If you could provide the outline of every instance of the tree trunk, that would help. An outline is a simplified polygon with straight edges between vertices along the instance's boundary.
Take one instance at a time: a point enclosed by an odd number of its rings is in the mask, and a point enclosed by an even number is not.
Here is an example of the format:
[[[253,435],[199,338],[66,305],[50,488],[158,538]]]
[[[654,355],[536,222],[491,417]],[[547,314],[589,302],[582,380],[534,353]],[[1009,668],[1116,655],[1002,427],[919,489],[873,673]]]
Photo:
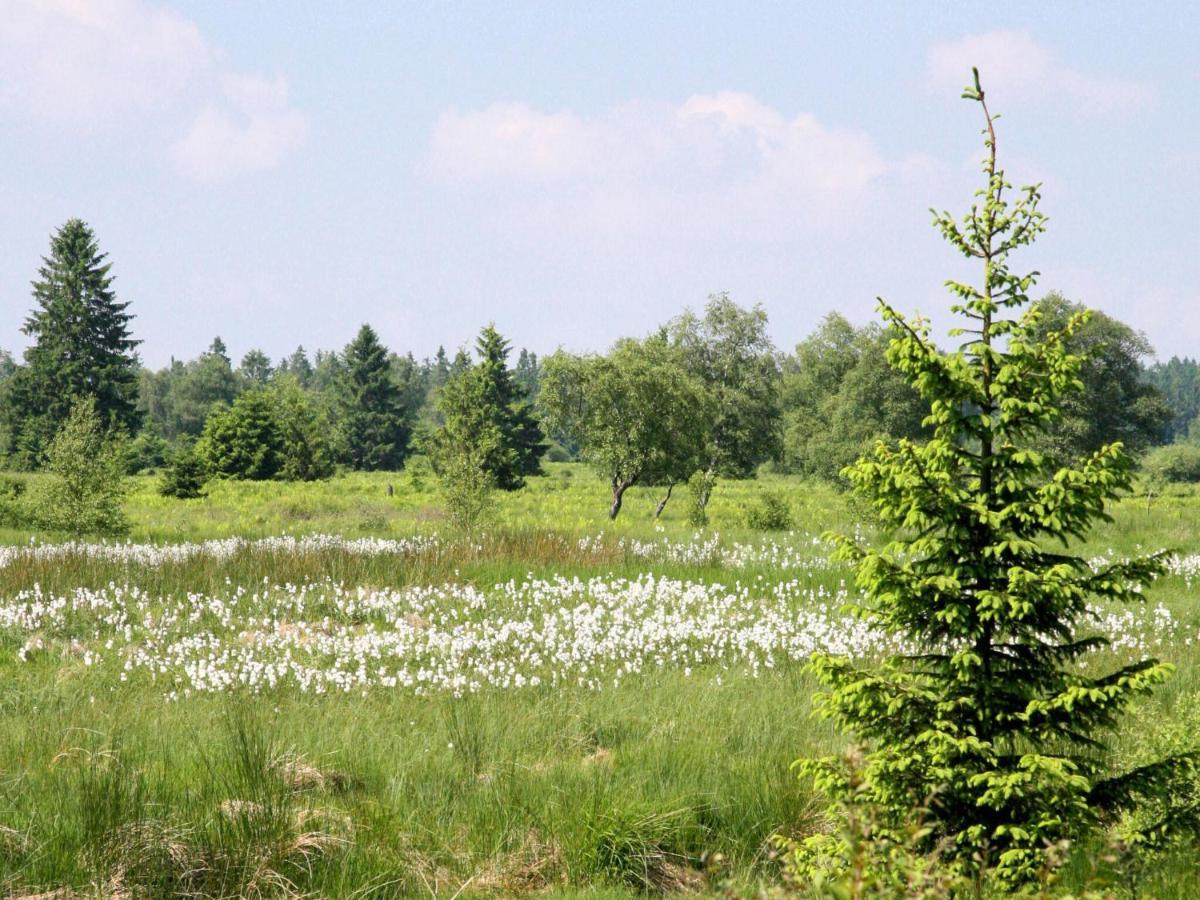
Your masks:
[[[609,515],[610,520],[615,520],[620,512],[625,491],[636,482],[636,477],[624,480],[612,479],[612,488],[613,492]]]
[[[666,495],[660,500],[655,509],[654,518],[656,521],[660,517],[671,496],[675,482],[673,482],[669,484],[668,483]]]

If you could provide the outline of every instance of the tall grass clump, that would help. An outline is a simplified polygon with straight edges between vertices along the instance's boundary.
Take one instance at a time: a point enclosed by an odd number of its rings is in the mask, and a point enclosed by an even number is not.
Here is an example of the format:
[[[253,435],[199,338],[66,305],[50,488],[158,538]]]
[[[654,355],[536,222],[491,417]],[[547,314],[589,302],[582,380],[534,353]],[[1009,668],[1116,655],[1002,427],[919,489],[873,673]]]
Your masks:
[[[1071,468],[1052,470],[1034,442],[1059,417],[1065,395],[1079,389],[1080,358],[1068,354],[1064,342],[1087,319],[1076,315],[1061,331],[1039,338],[1037,308],[1019,314],[1038,273],[1018,274],[1009,269],[1009,256],[1045,230],[1036,185],[1015,193],[997,164],[995,128],[977,74],[963,97],[979,104],[985,121],[985,184],[961,225],[947,213],[935,215],[935,225],[956,250],[983,267],[979,286],[948,281],[967,341],[958,351],[944,352],[931,343],[927,323],[910,321],[880,301],[885,320],[903,335],[892,341],[887,357],[929,401],[932,439],[879,446],[846,472],[856,491],[871,501],[895,539],[878,549],[838,536],[839,556],[855,563],[863,599],[856,608],[909,648],[875,669],[831,655],[815,655],[811,667],[827,689],[822,712],[869,746],[858,773],[836,758],[802,762],[801,770],[832,798],[835,818],[854,808],[870,810],[879,847],[908,846],[913,809],[928,809],[926,828],[916,843],[979,886],[988,881],[1008,890],[1035,883],[1055,846],[1092,840],[1124,811],[1137,807],[1157,812],[1137,828],[1135,840],[1153,843],[1166,840],[1192,811],[1172,806],[1173,790],[1193,765],[1191,754],[1177,754],[1120,772],[1110,766],[1109,739],[1131,702],[1166,679],[1172,667],[1151,658],[1115,662],[1106,672],[1083,658],[1108,642],[1088,633],[1088,602],[1139,603],[1143,587],[1164,570],[1162,555],[1090,561],[1063,550],[1108,516],[1104,507],[1131,484],[1131,465],[1120,444],[1109,444]],[[833,860],[852,858],[844,839],[833,838]]]

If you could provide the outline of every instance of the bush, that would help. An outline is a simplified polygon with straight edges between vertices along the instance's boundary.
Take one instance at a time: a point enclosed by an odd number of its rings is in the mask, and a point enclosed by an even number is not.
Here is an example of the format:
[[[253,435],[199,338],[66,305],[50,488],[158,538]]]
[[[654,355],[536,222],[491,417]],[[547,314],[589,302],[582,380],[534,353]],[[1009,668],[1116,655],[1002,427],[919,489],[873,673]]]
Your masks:
[[[128,444],[126,459],[126,474],[132,475],[162,466],[167,461],[168,445],[154,426],[150,423]]]
[[[159,485],[159,493],[164,496],[186,499],[191,499],[203,496],[203,489],[208,473],[204,462],[191,446],[178,451],[173,457]]]
[[[25,522],[26,515],[23,506],[23,496],[25,492],[26,485],[23,479],[10,476],[0,476],[0,527],[21,527]]]
[[[267,390],[251,390],[242,394],[231,407],[210,413],[196,450],[209,471],[215,475],[248,480],[268,480],[277,476],[283,464],[283,436],[275,412],[275,403]]]
[[[757,504],[748,508],[746,512],[746,523],[748,527],[759,530],[776,531],[784,531],[792,529],[793,523],[791,511],[786,501],[777,493],[773,491],[765,491],[760,496]]]
[[[32,521],[44,527],[77,534],[88,533],[119,534],[128,530],[128,523],[121,508],[125,492],[123,478],[126,461],[126,449],[117,438],[106,435],[92,399],[88,398],[76,402],[69,415],[48,446],[46,467],[52,477],[36,484],[29,492],[28,507]]]
[[[701,528],[708,524],[707,509],[707,503],[713,487],[713,479],[710,474],[702,470],[697,470],[688,480],[687,485],[689,493],[688,504],[688,523],[694,527]]]
[[[1148,453],[1143,462],[1143,473],[1153,480],[1176,484],[1189,484],[1200,483],[1200,446],[1185,444],[1179,444],[1158,448]]]

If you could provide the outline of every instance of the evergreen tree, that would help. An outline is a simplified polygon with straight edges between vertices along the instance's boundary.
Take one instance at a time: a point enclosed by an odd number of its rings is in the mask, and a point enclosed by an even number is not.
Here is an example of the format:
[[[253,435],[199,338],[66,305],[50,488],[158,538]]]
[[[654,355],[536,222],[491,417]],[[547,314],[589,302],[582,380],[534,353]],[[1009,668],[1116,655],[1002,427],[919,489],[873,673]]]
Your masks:
[[[302,387],[307,387],[313,372],[312,365],[304,348],[301,344],[291,355],[280,361],[277,371],[282,374],[289,374],[294,376]]]
[[[525,477],[541,473],[541,459],[547,448],[542,431],[535,418],[525,390],[518,385],[507,365],[510,346],[492,324],[482,330],[477,341],[479,401],[493,418],[501,436],[500,444],[489,457],[488,466],[498,487],[504,490],[516,490],[523,486]]]
[[[211,474],[235,479],[268,480],[280,475],[284,460],[284,437],[276,411],[276,400],[270,391],[262,388],[244,392],[230,407],[216,409],[208,418],[202,435],[196,446],[196,452]]]
[[[393,377],[387,351],[372,328],[364,323],[353,341],[344,350],[338,388],[338,415],[346,461],[352,468],[362,470],[395,470],[401,468],[407,455],[411,433],[411,419],[402,390]]]
[[[14,377],[9,404],[10,428],[17,451],[26,463],[37,464],[46,446],[79,398],[93,398],[96,412],[106,428],[117,428],[131,434],[138,428],[137,387],[138,360],[134,351],[139,342],[130,337],[128,303],[118,301],[112,287],[111,264],[99,249],[93,230],[79,219],[71,219],[52,236],[50,255],[44,258],[32,291],[36,304],[22,330],[34,340],[25,354],[25,364]]]
[[[539,388],[539,380],[540,368],[537,354],[522,348],[519,354],[513,378],[531,404],[536,404]]]
[[[446,383],[451,373],[451,363],[443,346],[439,345],[433,362],[429,364],[430,375],[429,386],[431,390],[436,390]]]
[[[955,352],[938,351],[924,322],[907,320],[880,301],[885,320],[905,332],[888,349],[888,357],[930,402],[931,440],[881,445],[847,472],[856,489],[872,501],[895,540],[879,549],[839,536],[840,556],[855,562],[866,603],[859,607],[903,649],[881,670],[865,671],[848,659],[817,655],[812,668],[829,689],[823,711],[870,745],[862,770],[851,774],[835,760],[808,761],[803,769],[845,806],[867,803],[879,818],[872,839],[902,845],[914,810],[927,807],[928,842],[977,878],[987,873],[1005,887],[1029,881],[1045,868],[1048,848],[1061,841],[1085,839],[1104,816],[1137,804],[1147,817],[1185,763],[1172,759],[1119,775],[1105,768],[1104,739],[1130,701],[1165,679],[1170,668],[1150,658],[1103,673],[1103,657],[1084,658],[1107,641],[1087,635],[1089,601],[1141,602],[1141,588],[1163,567],[1159,556],[1098,564],[1060,550],[1105,516],[1105,504],[1130,482],[1130,464],[1119,443],[1106,445],[1073,467],[1054,471],[1033,445],[1061,414],[1062,398],[1079,389],[1081,361],[1065,348],[1087,317],[1074,315],[1060,331],[1039,335],[1039,310],[1011,318],[1027,302],[1036,274],[1013,273],[1009,253],[1032,242],[1045,229],[1036,185],[1009,197],[1011,187],[997,166],[995,131],[977,76],[963,96],[980,103],[986,123],[985,188],[960,226],[948,213],[936,215],[936,226],[954,248],[984,268],[980,286],[949,282],[968,342]]]
[[[262,350],[252,349],[245,354],[238,369],[238,375],[245,381],[254,386],[263,386],[269,381],[274,372],[270,359]]]
[[[328,478],[333,474],[335,457],[332,429],[328,415],[300,385],[294,377],[288,376],[275,381],[270,389],[275,405],[275,416],[281,439],[279,478],[291,481],[310,481]]]

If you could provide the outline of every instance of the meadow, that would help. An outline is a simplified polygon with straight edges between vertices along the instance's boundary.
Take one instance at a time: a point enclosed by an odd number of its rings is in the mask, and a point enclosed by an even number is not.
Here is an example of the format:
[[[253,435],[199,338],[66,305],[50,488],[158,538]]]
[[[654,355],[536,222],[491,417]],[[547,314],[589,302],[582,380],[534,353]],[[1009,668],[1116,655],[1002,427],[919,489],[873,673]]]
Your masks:
[[[800,837],[823,826],[820,803],[789,769],[793,759],[842,749],[846,738],[810,714],[813,683],[803,665],[814,648],[873,658],[894,648],[868,624],[848,618],[841,608],[854,594],[853,572],[830,559],[825,530],[848,530],[877,541],[868,512],[827,486],[778,476],[718,484],[703,531],[687,525],[682,491],[654,522],[659,490],[634,488],[618,521],[608,522],[606,485],[582,465],[552,464],[524,490],[501,497],[494,525],[470,538],[451,534],[442,518],[433,477],[419,461],[402,474],[347,474],[312,484],[222,482],[198,501],[161,498],[151,475],[131,479],[129,538],[117,543],[0,530],[0,891],[16,896],[194,896],[451,897],[524,895],[619,897],[668,892],[751,897],[783,887],[772,836]],[[1135,610],[1094,609],[1092,626],[1114,642],[1102,657],[1160,656],[1178,667],[1168,686],[1134,710],[1111,750],[1123,765],[1187,746],[1200,726],[1200,617],[1191,598],[1200,587],[1200,498],[1184,491],[1122,499],[1080,552],[1089,558],[1171,548],[1172,567]],[[1144,858],[1079,847],[1062,888],[1103,881],[1117,896],[1191,897],[1196,872],[1190,853]],[[790,531],[762,532],[746,524],[766,491],[784,498],[794,522]]]

